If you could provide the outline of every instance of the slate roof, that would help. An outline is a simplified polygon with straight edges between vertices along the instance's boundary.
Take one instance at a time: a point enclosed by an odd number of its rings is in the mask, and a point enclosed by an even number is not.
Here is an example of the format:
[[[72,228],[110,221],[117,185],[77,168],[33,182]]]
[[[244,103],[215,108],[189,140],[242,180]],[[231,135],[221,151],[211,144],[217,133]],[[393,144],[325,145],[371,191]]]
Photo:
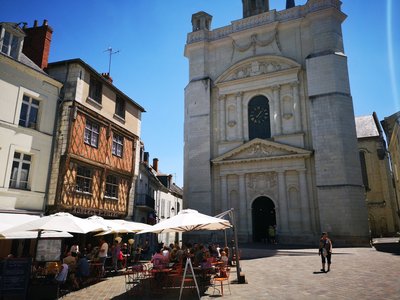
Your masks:
[[[379,132],[373,116],[374,115],[369,115],[365,116],[360,116],[355,118],[357,137],[358,138],[379,137]]]

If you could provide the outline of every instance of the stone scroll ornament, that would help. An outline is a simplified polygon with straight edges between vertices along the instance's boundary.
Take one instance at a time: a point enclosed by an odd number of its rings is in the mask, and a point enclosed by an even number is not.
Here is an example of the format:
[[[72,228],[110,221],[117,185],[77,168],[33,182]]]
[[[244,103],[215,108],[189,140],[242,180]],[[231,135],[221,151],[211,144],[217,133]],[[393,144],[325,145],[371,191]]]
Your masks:
[[[264,41],[260,40],[256,34],[251,35],[249,44],[243,45],[239,45],[234,39],[232,42],[233,47],[232,50],[231,61],[232,61],[234,57],[235,51],[244,52],[250,49],[251,48],[253,48],[253,55],[257,54],[256,53],[256,47],[265,47],[275,42],[277,47],[278,53],[279,55],[281,51],[281,49],[278,37],[278,31],[275,29],[274,31],[268,39]]]

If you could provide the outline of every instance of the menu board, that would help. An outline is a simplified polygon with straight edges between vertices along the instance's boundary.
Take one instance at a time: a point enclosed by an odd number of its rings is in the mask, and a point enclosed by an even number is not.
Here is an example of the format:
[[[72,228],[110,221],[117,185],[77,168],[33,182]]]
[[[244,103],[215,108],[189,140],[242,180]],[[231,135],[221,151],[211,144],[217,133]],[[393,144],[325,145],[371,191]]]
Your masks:
[[[42,261],[44,262],[49,261],[59,261],[60,259],[62,242],[61,239],[40,239],[36,242],[38,242],[36,256],[36,261]]]
[[[0,295],[3,300],[3,296],[9,295],[13,295],[15,296],[19,295],[25,298],[30,276],[31,266],[31,258],[10,258],[5,260],[1,262],[2,268],[1,266],[0,285]]]

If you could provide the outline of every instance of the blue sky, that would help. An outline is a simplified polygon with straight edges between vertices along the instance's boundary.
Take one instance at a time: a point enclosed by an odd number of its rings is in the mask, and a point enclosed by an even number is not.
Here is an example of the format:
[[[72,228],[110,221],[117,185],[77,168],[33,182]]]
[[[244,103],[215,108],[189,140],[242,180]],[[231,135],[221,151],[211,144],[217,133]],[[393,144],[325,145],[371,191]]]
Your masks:
[[[183,123],[184,89],[188,82],[188,61],[183,55],[187,33],[191,31],[191,15],[201,10],[213,15],[212,29],[228,25],[232,21],[242,18],[242,0],[87,0],[54,1],[46,0],[39,1],[23,0],[19,1],[1,0],[0,21],[27,22],[30,28],[36,18],[41,25],[45,18],[54,30],[51,47],[50,62],[75,58],[80,58],[100,72],[108,72],[108,53],[103,51],[110,47],[119,52],[112,57],[111,75],[116,86],[146,109],[142,119],[142,132],[141,137],[145,144],[146,151],[150,152],[150,160],[158,157],[160,171],[173,174],[176,183],[181,186],[183,181]],[[348,59],[351,89],[356,116],[371,114],[375,110],[380,120],[400,110],[400,72],[398,67],[400,62],[400,1],[392,0],[343,0],[342,11],[348,16],[343,25],[344,48]],[[285,0],[270,0],[270,9],[284,10]],[[305,0],[296,0],[297,5],[305,4]]]

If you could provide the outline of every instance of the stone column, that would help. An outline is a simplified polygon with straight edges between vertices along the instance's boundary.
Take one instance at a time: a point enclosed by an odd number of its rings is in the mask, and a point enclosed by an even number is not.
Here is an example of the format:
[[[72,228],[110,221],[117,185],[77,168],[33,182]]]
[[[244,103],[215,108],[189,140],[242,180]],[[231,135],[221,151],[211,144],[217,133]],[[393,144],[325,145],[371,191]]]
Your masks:
[[[237,113],[237,117],[238,135],[238,140],[243,140],[243,127],[242,110],[242,106],[243,92],[238,92],[236,95],[236,104],[237,110],[236,108]]]
[[[221,211],[225,211],[229,209],[228,207],[228,203],[227,186],[227,179],[226,175],[221,175],[220,180],[221,178]]]
[[[311,219],[308,197],[308,190],[306,176],[306,170],[304,169],[300,169],[299,171],[298,169],[299,175],[300,192],[301,202],[301,206],[302,224],[304,232],[309,232],[311,228],[310,227],[310,217]]]
[[[279,199],[279,210],[280,224],[277,225],[281,227],[277,229],[281,232],[288,232],[290,228],[289,229],[288,211],[287,194],[286,189],[286,185],[285,172],[286,171],[282,170],[278,172],[278,177]]]
[[[220,112],[219,115],[220,135],[220,139],[221,141],[225,141],[226,139],[226,111],[225,107],[226,99],[226,95],[220,95],[219,100],[219,108]]]
[[[238,229],[239,227],[239,232],[241,232],[246,231],[247,227],[246,216],[245,218],[247,211],[247,200],[245,186],[245,174],[239,174],[239,199],[240,207],[237,219],[239,224]]]
[[[299,96],[299,82],[297,81],[292,83],[291,83],[293,99],[293,107],[295,123],[295,128],[296,132],[298,132],[302,131],[301,118],[301,108]]]
[[[273,114],[273,122],[275,125],[275,130],[276,130],[275,134],[277,135],[281,135],[282,133],[282,123],[281,112],[280,93],[280,85],[276,85],[272,87],[273,95],[273,101],[274,103],[273,108],[274,106]]]

